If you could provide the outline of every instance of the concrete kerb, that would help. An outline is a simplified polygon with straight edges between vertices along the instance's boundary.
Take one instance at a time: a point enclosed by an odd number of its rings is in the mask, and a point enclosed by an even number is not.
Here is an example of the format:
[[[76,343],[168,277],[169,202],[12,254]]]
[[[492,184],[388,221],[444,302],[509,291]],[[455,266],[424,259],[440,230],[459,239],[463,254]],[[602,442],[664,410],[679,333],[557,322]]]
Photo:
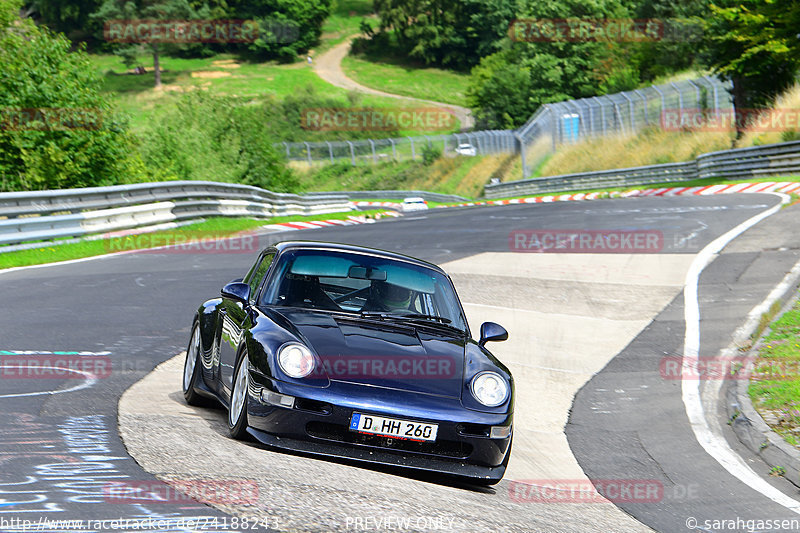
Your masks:
[[[729,424],[739,441],[753,453],[758,456],[771,468],[784,470],[782,476],[800,489],[800,451],[786,441],[768,425],[755,408],[748,393],[750,379],[734,379],[725,389],[726,409]],[[785,302],[775,320],[790,309],[798,299],[800,283],[800,273],[795,273],[789,286],[778,298]],[[737,350],[755,330],[755,326],[741,330],[729,348]],[[748,350],[745,358],[755,357],[764,344],[763,340],[759,340]],[[769,327],[764,333],[769,333]]]

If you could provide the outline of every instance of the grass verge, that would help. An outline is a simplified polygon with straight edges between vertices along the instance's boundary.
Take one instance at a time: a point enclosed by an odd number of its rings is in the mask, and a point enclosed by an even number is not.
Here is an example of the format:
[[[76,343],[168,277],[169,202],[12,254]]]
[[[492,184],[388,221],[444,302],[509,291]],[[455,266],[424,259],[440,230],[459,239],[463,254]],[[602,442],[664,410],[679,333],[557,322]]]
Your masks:
[[[754,406],[769,425],[789,443],[796,447],[800,447],[800,302],[798,299],[792,308],[771,324],[769,332],[762,339],[748,391]],[[776,315],[778,311],[773,309],[771,314]]]
[[[104,239],[83,240],[62,244],[43,243],[41,248],[2,253],[0,247],[0,269],[50,263],[90,257],[123,251],[152,248],[160,246],[222,238],[266,225],[284,222],[305,221],[329,219],[342,220],[355,214],[373,216],[384,210],[371,210],[355,212],[331,213],[326,215],[277,217],[270,219],[232,218],[218,217],[168,230],[146,233],[144,232]]]
[[[410,97],[447,103],[467,107],[465,93],[469,79],[469,74],[434,68],[427,68],[388,59],[377,60],[363,55],[349,55],[342,60],[342,67],[347,76],[363,85],[386,92]]]

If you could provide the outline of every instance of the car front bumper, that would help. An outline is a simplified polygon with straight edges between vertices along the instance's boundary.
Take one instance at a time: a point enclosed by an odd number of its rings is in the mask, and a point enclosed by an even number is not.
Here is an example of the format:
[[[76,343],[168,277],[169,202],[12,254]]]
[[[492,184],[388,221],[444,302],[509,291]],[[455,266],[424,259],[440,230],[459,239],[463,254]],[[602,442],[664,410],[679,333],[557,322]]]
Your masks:
[[[512,415],[508,413],[495,414],[472,411],[464,408],[459,399],[425,396],[411,392],[333,383],[327,388],[299,387],[254,376],[249,392],[248,409],[249,433],[263,444],[304,453],[441,473],[491,483],[499,481],[504,475],[510,448]],[[350,420],[354,412],[438,424],[437,441],[421,442],[371,435],[350,431]],[[264,393],[272,391],[293,398],[292,405],[281,405],[274,396],[271,403],[264,401]],[[490,438],[491,427],[508,427],[508,435],[501,438]]]

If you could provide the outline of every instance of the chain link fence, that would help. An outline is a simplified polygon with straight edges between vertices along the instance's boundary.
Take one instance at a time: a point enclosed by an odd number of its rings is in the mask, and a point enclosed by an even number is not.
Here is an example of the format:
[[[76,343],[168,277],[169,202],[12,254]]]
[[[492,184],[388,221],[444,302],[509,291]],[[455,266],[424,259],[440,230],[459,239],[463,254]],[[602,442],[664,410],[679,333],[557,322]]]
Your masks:
[[[457,133],[446,135],[439,135],[346,141],[332,141],[291,143],[285,142],[275,144],[276,149],[281,150],[289,161],[305,162],[309,165],[348,162],[353,165],[372,164],[389,161],[421,160],[426,151],[431,150],[446,156],[473,156],[503,153],[514,153],[518,151],[517,141],[512,130],[491,130],[468,133]]]
[[[632,134],[647,127],[679,129],[689,110],[718,113],[733,108],[730,83],[708,76],[701,78],[670,83],[637,90],[543,105],[515,134],[520,142],[523,173],[523,179],[528,178],[549,154],[553,153],[560,144],[577,142],[589,138],[617,134]]]
[[[352,165],[374,164],[387,161],[420,160],[428,150],[449,157],[520,153],[524,180],[560,145],[612,134],[631,134],[647,127],[671,127],[670,121],[680,121],[687,110],[718,112],[732,109],[731,83],[707,76],[693,80],[686,80],[620,93],[542,105],[523,126],[516,130],[495,130],[411,137],[340,141],[278,143],[274,146],[283,152],[288,161],[303,162],[309,165],[348,162]]]

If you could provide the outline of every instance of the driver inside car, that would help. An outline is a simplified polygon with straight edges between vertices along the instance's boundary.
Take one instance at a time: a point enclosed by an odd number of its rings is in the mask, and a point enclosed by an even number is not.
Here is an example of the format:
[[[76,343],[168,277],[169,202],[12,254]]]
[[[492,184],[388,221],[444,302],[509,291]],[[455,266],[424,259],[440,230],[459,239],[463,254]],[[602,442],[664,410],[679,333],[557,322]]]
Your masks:
[[[370,288],[370,293],[362,310],[379,311],[408,311],[411,302],[412,290],[383,281],[374,281]]]

